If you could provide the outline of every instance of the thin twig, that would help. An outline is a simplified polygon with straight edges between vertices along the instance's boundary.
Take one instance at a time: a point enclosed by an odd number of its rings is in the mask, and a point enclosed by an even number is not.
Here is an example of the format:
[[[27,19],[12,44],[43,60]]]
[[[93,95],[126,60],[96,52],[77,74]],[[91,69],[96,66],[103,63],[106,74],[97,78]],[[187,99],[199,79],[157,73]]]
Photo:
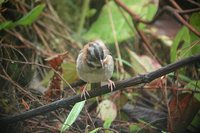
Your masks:
[[[173,7],[167,6],[165,6],[161,12],[156,15],[155,16],[151,21],[147,21],[140,18],[140,16],[136,15],[131,9],[122,2],[119,0],[115,0],[116,4],[117,4],[125,10],[133,19],[136,23],[140,22],[141,23],[147,24],[151,24],[157,20],[161,15],[164,11],[168,11],[176,17],[178,21],[179,21],[183,24],[191,30],[189,31],[191,31],[199,37],[200,37],[200,32],[198,31],[191,25],[179,14],[177,10],[172,8]]]
[[[183,9],[179,6],[175,0],[169,0],[169,2],[176,8],[174,9],[178,9],[178,11],[183,11]],[[183,15],[183,18],[188,20],[189,16],[187,15]]]
[[[80,35],[83,29],[85,22],[85,21],[89,7],[90,0],[84,0],[83,2],[81,14],[80,16],[81,16],[79,23],[78,30],[77,28],[77,33]]]
[[[181,11],[177,11],[177,13],[182,14],[190,14],[195,12],[199,12],[200,10],[200,8],[196,8],[194,9],[190,9]]]
[[[10,32],[12,31],[6,30],[8,33],[14,36],[20,40],[22,42],[24,42],[22,43],[28,47],[26,48],[31,48],[36,51],[40,53],[44,56],[49,56],[50,54],[41,49],[40,49],[33,44],[33,43],[26,39],[19,33],[16,31]]]
[[[45,40],[44,35],[45,34],[47,33],[45,33],[35,24],[33,24],[33,30],[34,28],[37,35],[39,39],[40,37],[41,42],[44,44],[45,50],[49,53],[53,53],[50,47],[49,46],[48,42]]]
[[[145,24],[150,22],[142,19],[141,18],[141,17],[133,12],[131,9],[122,2],[120,1],[122,0],[115,0],[115,2],[127,12],[136,22],[146,23]]]
[[[191,30],[189,31],[191,31],[199,37],[200,37],[200,32],[198,31],[191,25],[185,20],[184,20],[182,16],[178,14],[179,13],[172,8],[168,6],[166,6],[165,9],[169,11],[174,15],[175,15],[176,18],[183,24]]]
[[[195,5],[200,7],[200,3],[197,2],[199,1],[190,0],[186,0],[189,2]]]
[[[168,114],[168,118],[169,122],[168,120],[169,124],[169,130],[170,128],[173,132],[173,125],[171,113],[169,105],[168,95],[167,86],[167,80],[165,77],[163,80],[163,85],[164,91],[163,89],[164,100],[167,107]]]
[[[12,79],[6,72],[2,66],[1,67],[2,72],[3,70],[4,75],[1,75],[0,73],[0,77],[6,80],[11,82],[14,86],[17,86],[15,87],[19,90],[17,91],[24,93],[26,95],[27,95],[28,98],[32,100],[34,100],[41,104],[42,106],[43,104],[43,103],[39,101],[40,100],[36,98],[29,93],[25,90],[17,83],[13,80]]]
[[[113,34],[115,45],[117,55],[119,59],[119,69],[122,74],[124,74],[125,71],[124,70],[122,60],[120,51],[118,41],[117,42],[118,38],[117,40],[117,34],[115,28],[115,27],[112,16],[111,8],[110,7],[106,8],[108,9],[108,13],[111,26]],[[107,5],[109,6],[108,1],[109,0],[106,0]]]
[[[41,64],[40,64],[33,62],[28,62],[20,61],[9,59],[4,58],[0,58],[0,59],[12,62],[13,63],[17,63],[30,65],[34,65],[49,69],[53,70],[53,72],[57,74],[68,86],[74,93],[75,95],[76,93],[76,92],[70,84],[64,79],[62,75],[60,75],[60,73],[51,67]]]
[[[139,22],[145,23],[145,24],[149,22],[144,20],[143,20],[130,9],[129,8],[128,6],[127,6],[119,0],[115,0],[116,3],[126,11],[127,11],[132,18],[133,19],[133,23],[137,32],[143,41],[144,42],[144,46],[145,50],[149,53],[151,57],[155,58],[160,64],[162,64],[161,60],[155,55],[156,51],[155,53],[154,51],[151,47],[151,46],[146,37],[144,33],[139,28],[139,24],[140,24]]]
[[[152,57],[156,59],[161,65],[163,64],[159,58],[154,54],[156,53],[151,47],[151,46],[148,41],[143,31],[139,29],[139,24],[138,22],[135,26],[135,28],[139,35],[143,41],[145,45],[144,46],[147,51],[151,56]]]

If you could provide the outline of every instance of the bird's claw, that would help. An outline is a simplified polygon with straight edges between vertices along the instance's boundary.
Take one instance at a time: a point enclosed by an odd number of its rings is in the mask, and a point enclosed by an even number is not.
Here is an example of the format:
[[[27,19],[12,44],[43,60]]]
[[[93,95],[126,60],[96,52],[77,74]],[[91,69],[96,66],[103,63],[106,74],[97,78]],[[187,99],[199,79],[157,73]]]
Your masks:
[[[113,90],[113,86],[115,88],[116,87],[114,82],[112,80],[108,80],[109,84],[108,82],[108,88],[112,89],[111,90],[112,93]]]
[[[81,93],[81,98],[85,97],[84,98],[86,101],[86,95],[89,96],[90,96],[87,90],[86,91],[87,86],[87,84],[83,89]]]

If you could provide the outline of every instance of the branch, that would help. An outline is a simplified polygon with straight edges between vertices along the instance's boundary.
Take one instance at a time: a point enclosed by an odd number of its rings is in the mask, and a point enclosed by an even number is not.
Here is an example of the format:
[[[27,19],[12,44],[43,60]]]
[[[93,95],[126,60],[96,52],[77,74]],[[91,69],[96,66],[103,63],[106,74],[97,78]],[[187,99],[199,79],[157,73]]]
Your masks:
[[[143,75],[141,75],[124,80],[115,82],[116,88],[113,89],[113,91],[115,91],[123,89],[127,87],[138,85],[144,83],[148,83],[155,79],[167,74],[168,74],[176,70],[181,67],[186,66],[184,65],[189,65],[200,62],[200,55],[196,55],[196,56],[189,57],[187,58],[168,65],[157,70]],[[4,117],[0,118],[0,125],[13,123],[27,119],[35,116],[38,115],[44,114],[48,112],[53,111],[59,108],[71,108],[74,104],[83,100],[80,95],[77,95],[64,99],[59,100],[51,103],[47,105],[41,106],[37,108],[27,111],[17,115]],[[107,85],[106,85],[99,88],[94,89],[96,90],[89,91],[89,95],[91,96],[86,96],[86,99],[94,98],[94,97],[102,95],[110,92],[110,89],[108,89]]]
[[[150,21],[143,20],[140,16],[135,13],[126,5],[120,0],[115,0],[115,3],[125,10],[132,18],[136,23],[140,22],[146,24],[151,24],[160,16],[161,16],[164,11],[168,11],[177,18],[177,20],[190,29],[190,31],[197,35],[199,38],[200,36],[200,32],[197,30],[184,19],[179,13],[180,10],[177,10],[171,7],[167,6],[164,7],[161,12],[158,12],[158,14],[154,16],[154,18]]]
[[[168,11],[169,12],[177,18],[177,20],[187,27],[188,29],[199,37],[200,37],[200,32],[197,30],[190,24],[180,15],[178,11],[173,9],[172,7],[166,6],[163,8],[163,12],[166,11]]]
[[[159,58],[155,55],[155,52],[151,47],[150,43],[148,42],[147,38],[143,32],[143,30],[142,32],[139,28],[139,24],[141,24],[138,22],[141,22],[145,24],[149,23],[149,21],[142,20],[139,15],[135,14],[132,10],[131,12],[131,9],[119,0],[115,0],[115,1],[117,4],[120,10],[121,8],[123,9],[130,15],[133,21],[133,25],[134,25],[137,32],[139,36],[140,36],[144,43],[144,47],[147,52],[148,52],[151,57],[155,59],[161,64],[163,64]],[[124,16],[123,12],[121,12],[123,15]]]

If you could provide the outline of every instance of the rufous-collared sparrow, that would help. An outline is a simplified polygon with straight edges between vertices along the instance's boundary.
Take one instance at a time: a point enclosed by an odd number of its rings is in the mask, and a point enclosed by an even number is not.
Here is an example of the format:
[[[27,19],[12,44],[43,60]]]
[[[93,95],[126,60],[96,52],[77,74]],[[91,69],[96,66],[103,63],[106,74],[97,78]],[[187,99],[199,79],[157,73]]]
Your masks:
[[[99,40],[94,40],[96,41],[92,41],[86,44],[80,52],[77,59],[76,63],[76,67],[78,75],[82,80],[88,83],[97,83],[101,82],[108,81],[108,86],[111,90],[112,91],[115,86],[114,82],[111,80],[110,79],[113,73],[114,67],[114,62],[112,56],[111,56],[109,51],[106,47],[103,41]],[[86,92],[88,96],[89,95],[87,91],[86,90],[86,86],[85,86],[82,92],[81,97],[84,95],[85,98],[85,94]]]

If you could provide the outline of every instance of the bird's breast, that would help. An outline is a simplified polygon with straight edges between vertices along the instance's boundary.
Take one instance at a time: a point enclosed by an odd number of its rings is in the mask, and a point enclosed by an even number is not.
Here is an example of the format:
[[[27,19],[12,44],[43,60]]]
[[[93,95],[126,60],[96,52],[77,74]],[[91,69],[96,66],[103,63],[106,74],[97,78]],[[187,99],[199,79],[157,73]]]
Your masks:
[[[113,61],[112,56],[108,55],[108,62],[109,63],[105,64],[104,68],[93,68],[87,65],[88,64],[84,61],[83,60],[81,55],[79,55],[79,57],[77,59],[77,72],[79,77],[86,82],[93,83],[104,81],[106,81],[110,79],[112,75],[114,67],[114,65]]]

